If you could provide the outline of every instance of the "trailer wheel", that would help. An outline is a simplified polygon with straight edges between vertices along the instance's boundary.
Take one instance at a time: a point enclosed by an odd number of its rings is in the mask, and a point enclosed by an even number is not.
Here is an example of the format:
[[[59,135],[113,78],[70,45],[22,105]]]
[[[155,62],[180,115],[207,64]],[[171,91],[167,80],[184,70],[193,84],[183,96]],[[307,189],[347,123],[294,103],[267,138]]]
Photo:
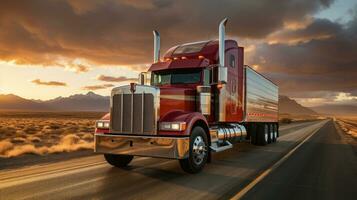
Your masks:
[[[248,129],[250,136],[251,144],[256,145],[258,144],[258,136],[257,138],[258,132],[257,125],[253,124],[255,125],[250,125],[249,130]]]
[[[273,135],[274,133],[274,142],[276,142],[278,137],[278,128],[277,124],[273,124],[273,128],[274,132]]]
[[[192,131],[190,138],[189,152],[189,156],[188,158],[179,160],[180,165],[183,170],[188,173],[197,173],[201,171],[205,165],[206,164],[209,152],[208,151],[208,140],[205,132],[203,128],[199,127],[195,127]]]
[[[126,155],[122,155],[108,154],[104,154],[104,157],[105,159],[110,165],[121,168],[126,166],[132,161],[133,157],[134,156]]]
[[[269,124],[268,127],[269,125],[269,139],[268,143],[272,143],[275,142],[274,133],[275,133],[274,126],[273,124]]]
[[[258,144],[263,146],[267,144],[268,144],[269,136],[269,126],[266,124],[260,124],[258,127],[258,139],[259,143]]]

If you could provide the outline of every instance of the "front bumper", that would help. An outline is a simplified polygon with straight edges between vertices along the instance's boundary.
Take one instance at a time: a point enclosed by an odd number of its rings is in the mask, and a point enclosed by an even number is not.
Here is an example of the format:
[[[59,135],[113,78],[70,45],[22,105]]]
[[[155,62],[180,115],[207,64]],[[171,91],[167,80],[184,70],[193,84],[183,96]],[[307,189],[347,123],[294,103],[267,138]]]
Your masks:
[[[116,154],[127,155],[141,156],[152,157],[167,158],[176,159],[183,159],[188,157],[189,153],[189,137],[170,137],[148,136],[119,135],[107,134],[95,134],[95,147],[94,151],[98,153]]]

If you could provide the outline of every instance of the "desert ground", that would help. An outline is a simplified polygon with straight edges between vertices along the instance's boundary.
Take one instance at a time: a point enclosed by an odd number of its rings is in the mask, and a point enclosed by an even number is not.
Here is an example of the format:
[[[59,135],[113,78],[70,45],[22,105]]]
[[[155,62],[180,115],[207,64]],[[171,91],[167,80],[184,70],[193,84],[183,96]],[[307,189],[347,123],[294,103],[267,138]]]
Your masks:
[[[93,155],[93,139],[94,125],[96,120],[101,118],[106,113],[98,112],[42,112],[0,111],[0,168],[7,168],[20,167],[26,165],[38,164],[44,162],[54,162],[71,158],[84,156]],[[357,118],[337,118],[336,121],[344,131],[357,139]],[[279,118],[280,124],[307,121],[314,121],[322,117],[312,117],[300,116],[296,117],[281,115]]]
[[[339,124],[339,125],[344,132],[350,135],[354,138],[357,139],[357,117],[339,117],[341,118],[336,118],[337,124]]]
[[[105,113],[89,112],[78,112],[72,113],[68,112],[12,112],[0,111],[0,158],[2,161],[14,159],[16,157],[21,157],[26,158],[25,154],[28,155],[32,155],[32,159],[36,157],[52,154],[57,154],[82,150],[91,150],[93,147],[93,136],[95,120],[99,119]]]

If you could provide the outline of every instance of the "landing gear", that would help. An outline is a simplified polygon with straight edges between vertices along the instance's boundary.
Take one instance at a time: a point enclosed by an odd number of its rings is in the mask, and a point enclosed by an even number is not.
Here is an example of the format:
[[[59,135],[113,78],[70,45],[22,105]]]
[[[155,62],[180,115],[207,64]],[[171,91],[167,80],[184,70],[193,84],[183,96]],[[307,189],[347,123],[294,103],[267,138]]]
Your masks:
[[[117,167],[121,168],[126,166],[132,161],[133,157],[134,156],[126,155],[122,155],[108,154],[104,154],[104,157],[107,162],[112,165],[116,167]]]
[[[192,132],[190,137],[189,156],[188,158],[179,160],[181,168],[186,172],[191,173],[197,173],[201,171],[205,165],[206,164],[209,152],[208,151],[208,140],[205,132],[203,128],[199,127],[195,127]]]

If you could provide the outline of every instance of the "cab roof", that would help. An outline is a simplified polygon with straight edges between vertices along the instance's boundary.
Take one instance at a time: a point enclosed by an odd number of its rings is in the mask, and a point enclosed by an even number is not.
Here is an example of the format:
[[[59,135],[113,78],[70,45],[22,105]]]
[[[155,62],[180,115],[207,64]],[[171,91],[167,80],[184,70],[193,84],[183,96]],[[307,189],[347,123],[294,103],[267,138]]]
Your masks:
[[[164,55],[164,61],[161,62],[153,63],[149,69],[149,71],[163,70],[168,69],[191,68],[199,67],[198,68],[207,66],[211,64],[218,63],[218,53],[219,45],[218,40],[210,40],[208,41],[204,41],[189,43],[184,44],[175,46],[169,49]],[[237,42],[233,40],[225,40],[225,47],[226,51],[232,48],[238,48]]]

